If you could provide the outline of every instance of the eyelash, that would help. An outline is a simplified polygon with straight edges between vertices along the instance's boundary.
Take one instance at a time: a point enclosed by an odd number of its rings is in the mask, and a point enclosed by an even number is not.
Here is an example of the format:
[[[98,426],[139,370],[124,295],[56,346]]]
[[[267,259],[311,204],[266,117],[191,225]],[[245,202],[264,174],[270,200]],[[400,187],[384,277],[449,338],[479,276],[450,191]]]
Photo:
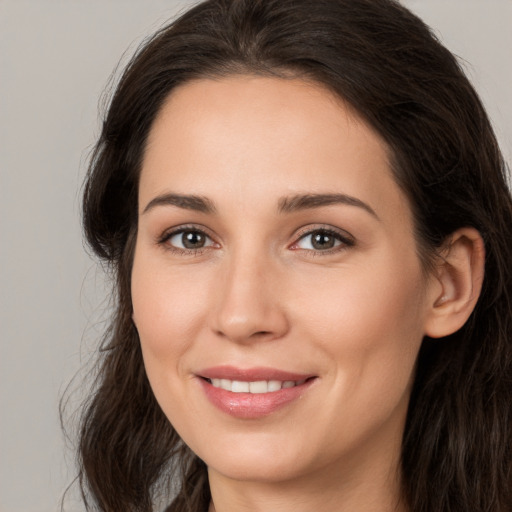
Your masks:
[[[157,241],[158,245],[173,253],[180,255],[193,256],[197,256],[201,254],[211,247],[211,245],[206,246],[195,249],[180,248],[172,245],[168,242],[175,236],[189,232],[190,233],[197,233],[212,241],[213,241],[212,237],[203,229],[199,228],[196,226],[190,225],[192,226],[183,226],[164,233]]]
[[[297,239],[289,248],[292,250],[297,250],[304,251],[315,257],[318,256],[328,255],[342,251],[354,246],[355,244],[353,237],[346,232],[341,232],[329,227],[320,226],[306,229],[297,234]],[[198,256],[216,244],[212,237],[203,229],[193,226],[182,226],[163,234],[157,241],[158,245],[162,246],[167,250],[179,255],[194,256]],[[194,249],[180,248],[168,243],[173,237],[187,232],[201,235],[213,242],[209,245]],[[297,247],[298,244],[309,236],[313,236],[315,234],[320,234],[333,237],[339,243],[331,248],[322,250],[308,249]]]
[[[319,226],[307,228],[297,234],[297,241],[292,244],[291,249],[296,250],[307,251],[310,255],[315,257],[320,256],[326,256],[343,251],[355,245],[355,240],[349,233],[336,230],[331,227]],[[309,237],[310,237],[316,234],[320,234],[332,237],[340,243],[331,248],[322,250],[320,249],[316,250],[312,249],[303,249],[299,247],[296,247],[299,243]]]

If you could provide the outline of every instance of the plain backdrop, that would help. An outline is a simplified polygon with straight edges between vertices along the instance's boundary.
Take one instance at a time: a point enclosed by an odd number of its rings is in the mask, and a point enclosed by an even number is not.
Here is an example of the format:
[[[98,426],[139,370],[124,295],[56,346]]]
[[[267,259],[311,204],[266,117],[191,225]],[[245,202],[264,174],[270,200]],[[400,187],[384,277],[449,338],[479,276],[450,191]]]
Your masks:
[[[105,281],[100,267],[85,253],[81,238],[79,214],[80,189],[90,148],[98,133],[98,100],[122,54],[124,63],[142,39],[192,2],[161,0],[0,0],[0,288],[1,292],[0,341],[0,512],[56,512],[64,489],[74,477],[72,454],[67,450],[58,420],[58,401],[66,386],[94,349],[108,316]],[[454,53],[461,57],[491,116],[508,162],[512,152],[512,0],[404,0],[405,4],[420,15]],[[66,511],[84,510],[78,501],[69,500]]]

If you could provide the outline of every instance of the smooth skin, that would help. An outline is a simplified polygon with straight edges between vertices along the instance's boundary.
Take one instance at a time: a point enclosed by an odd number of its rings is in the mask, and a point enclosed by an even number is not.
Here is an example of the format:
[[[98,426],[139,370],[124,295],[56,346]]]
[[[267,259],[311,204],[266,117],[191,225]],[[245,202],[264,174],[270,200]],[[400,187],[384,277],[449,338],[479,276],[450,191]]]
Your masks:
[[[139,223],[132,277],[133,318],[139,333],[148,378],[160,406],[181,437],[208,466],[213,511],[308,512],[312,510],[381,512],[406,510],[400,499],[400,448],[417,355],[424,335],[442,337],[460,328],[473,310],[482,284],[484,252],[480,235],[470,227],[453,234],[433,275],[426,273],[419,259],[410,205],[391,174],[387,145],[353,110],[321,86],[296,79],[235,76],[229,78],[196,80],[174,90],[162,108],[150,132],[142,166],[139,195]],[[238,419],[216,408],[206,397],[197,375],[201,369],[225,364],[245,369],[262,366],[317,376],[301,397],[264,418]]]

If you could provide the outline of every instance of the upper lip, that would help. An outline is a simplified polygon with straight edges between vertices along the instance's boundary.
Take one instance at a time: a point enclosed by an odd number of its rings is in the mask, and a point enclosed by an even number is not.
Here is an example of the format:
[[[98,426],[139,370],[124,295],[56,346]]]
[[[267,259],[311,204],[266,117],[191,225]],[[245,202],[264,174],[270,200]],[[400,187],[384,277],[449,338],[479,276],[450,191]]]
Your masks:
[[[314,376],[313,374],[309,374],[287,371],[268,367],[240,368],[227,365],[207,368],[196,373],[198,376],[209,379],[224,379],[249,382],[269,380],[286,381],[296,381],[305,380]]]

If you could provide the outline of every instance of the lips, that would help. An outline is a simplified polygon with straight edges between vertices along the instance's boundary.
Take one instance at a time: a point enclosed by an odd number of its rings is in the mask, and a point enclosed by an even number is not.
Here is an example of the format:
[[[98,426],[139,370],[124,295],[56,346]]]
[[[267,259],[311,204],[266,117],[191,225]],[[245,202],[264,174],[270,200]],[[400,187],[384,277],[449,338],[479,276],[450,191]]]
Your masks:
[[[315,380],[317,376],[290,372],[268,368],[261,368],[243,369],[227,366],[206,369],[198,372],[199,381],[209,401],[222,411],[232,416],[243,419],[254,419],[266,416],[287,405],[303,395]]]

